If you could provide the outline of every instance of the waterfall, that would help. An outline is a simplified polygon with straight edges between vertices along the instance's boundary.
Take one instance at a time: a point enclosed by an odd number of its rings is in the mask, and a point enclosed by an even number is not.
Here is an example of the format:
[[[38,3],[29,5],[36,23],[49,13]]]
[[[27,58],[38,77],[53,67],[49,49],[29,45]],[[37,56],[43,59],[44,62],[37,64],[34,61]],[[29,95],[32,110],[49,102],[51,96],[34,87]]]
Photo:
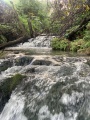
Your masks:
[[[26,120],[28,119],[24,116],[23,111],[25,102],[23,101],[25,101],[25,97],[19,93],[17,94],[13,92],[11,96],[9,102],[8,100],[8,104],[7,102],[1,114],[0,115],[0,120]]]

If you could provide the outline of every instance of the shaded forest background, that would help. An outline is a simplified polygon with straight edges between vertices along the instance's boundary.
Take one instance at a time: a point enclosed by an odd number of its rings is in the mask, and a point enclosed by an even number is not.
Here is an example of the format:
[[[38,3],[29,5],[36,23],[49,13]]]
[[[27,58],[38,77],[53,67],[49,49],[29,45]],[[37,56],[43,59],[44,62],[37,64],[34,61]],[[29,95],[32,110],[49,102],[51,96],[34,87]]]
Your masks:
[[[37,0],[17,0],[17,2],[13,2],[8,0],[0,0],[0,44],[9,42],[17,39],[23,36],[25,36],[29,38],[35,37],[43,33],[50,35],[52,35],[59,36],[53,40],[51,45],[53,49],[66,50],[78,51],[83,50],[87,48],[89,49],[88,51],[90,51],[90,23],[90,0],[51,0],[45,0],[41,1]]]

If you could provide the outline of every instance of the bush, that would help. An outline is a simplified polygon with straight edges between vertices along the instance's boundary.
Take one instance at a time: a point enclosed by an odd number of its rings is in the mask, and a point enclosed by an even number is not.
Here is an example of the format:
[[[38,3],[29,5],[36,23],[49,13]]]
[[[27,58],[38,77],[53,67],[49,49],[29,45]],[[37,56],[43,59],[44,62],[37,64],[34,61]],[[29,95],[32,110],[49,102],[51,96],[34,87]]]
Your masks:
[[[83,48],[89,48],[90,46],[90,41],[86,42],[83,46]]]
[[[87,30],[90,30],[90,22],[89,22],[86,27],[87,27]]]
[[[53,38],[53,39],[51,43],[52,48],[55,50],[60,50],[64,51],[68,50],[69,43],[68,40],[64,39],[66,40],[61,40],[58,38]]]
[[[87,29],[85,32],[84,38],[83,39],[87,41],[89,41],[90,39],[90,22],[89,22],[86,27]]]
[[[90,39],[90,31],[85,31],[85,35],[83,39],[86,41],[89,41]]]
[[[76,40],[72,42],[71,42],[70,46],[70,50],[74,52],[76,52],[80,49],[82,49],[85,43],[86,42],[82,39],[78,40]]]
[[[0,35],[0,44],[7,42],[7,39],[2,35]]]
[[[27,18],[27,16],[23,15],[21,16],[19,16],[19,18],[21,22],[24,26],[25,30],[29,33],[28,23]]]

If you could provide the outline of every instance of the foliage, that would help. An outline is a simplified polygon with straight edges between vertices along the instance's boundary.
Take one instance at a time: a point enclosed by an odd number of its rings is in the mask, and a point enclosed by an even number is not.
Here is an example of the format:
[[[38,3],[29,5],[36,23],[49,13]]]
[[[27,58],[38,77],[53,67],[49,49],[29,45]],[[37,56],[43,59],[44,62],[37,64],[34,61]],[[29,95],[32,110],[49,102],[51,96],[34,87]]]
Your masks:
[[[85,41],[82,39],[78,39],[76,40],[72,42],[71,42],[70,46],[70,50],[74,52],[76,52],[80,49],[82,49],[84,44],[85,44]]]
[[[26,20],[29,18],[30,18],[33,29],[34,32],[37,33],[41,33],[41,32],[49,29],[49,22],[47,10],[46,4],[44,4],[40,2],[37,0],[26,0],[28,1],[23,0],[19,0],[19,3],[17,4],[17,8],[19,12],[21,18],[26,19],[23,21],[22,19],[21,19],[25,26],[26,26],[28,32],[28,27],[27,22],[24,21]]]
[[[60,40],[60,38],[54,38],[51,43],[52,48],[55,50],[68,51],[69,50],[75,52],[76,52],[81,49],[84,49],[90,47],[90,41],[88,42],[86,42],[86,41],[82,39],[78,39],[72,42],[70,42],[67,40],[66,39]]]
[[[42,33],[51,33],[55,35],[59,35],[60,37],[64,37],[63,36],[67,38],[68,35],[71,31],[76,30],[84,18],[88,18],[90,15],[90,4],[89,0],[65,0],[62,1],[58,0],[54,0],[53,2],[47,1],[41,2],[38,0],[21,0],[13,1],[13,4],[7,4],[8,0],[4,0],[6,1],[6,3],[2,0],[1,0],[0,5],[0,11],[2,11],[2,13],[0,13],[0,37],[0,43],[8,42],[9,38],[7,34],[8,32],[11,40],[12,37],[12,40],[20,36],[22,32],[20,27],[19,22],[21,23],[25,30],[24,31],[30,35],[30,32],[33,31],[34,36],[35,36]],[[77,36],[75,41],[71,42],[67,40],[64,38],[55,38],[53,39],[51,44],[52,48],[57,50],[57,49],[65,51],[68,50],[75,51],[79,51],[77,50],[82,49],[89,48],[90,46],[90,41],[89,43],[90,37],[90,23],[88,23],[87,27],[83,30],[82,31],[78,31]],[[30,22],[32,29],[30,30],[29,22]]]
[[[33,30],[33,34],[35,34],[34,37],[37,33],[37,35],[43,32],[47,32],[47,34],[50,30],[50,26],[49,11],[49,6],[47,9],[47,2],[45,1],[46,2],[41,2],[38,0],[19,0],[11,2],[6,0],[5,1],[1,0],[0,5],[0,11],[3,11],[0,14],[0,21],[1,25],[3,22],[5,26],[5,29],[3,28],[4,33],[9,32],[7,33],[12,32],[15,34],[17,33],[17,37],[20,37],[18,36],[22,35],[22,31],[26,31],[27,34],[30,35],[30,32]],[[5,37],[7,38],[5,34],[4,35],[1,33],[1,29],[0,28],[0,33]],[[2,39],[1,43],[5,41],[2,38],[3,38],[1,35],[1,40]],[[30,26],[29,26],[31,23],[32,29],[32,30],[30,30]],[[16,30],[16,32],[14,33],[13,30]],[[29,25],[28,22],[29,20],[30,22],[30,23]],[[23,30],[21,29],[24,28]],[[10,35],[11,37],[11,34]],[[16,40],[16,37],[15,38]]]
[[[51,24],[50,30],[51,28],[51,33],[55,33],[53,34],[58,35],[59,31],[60,33],[60,28],[61,26],[59,22],[60,21],[55,21],[52,23]]]
[[[89,41],[85,42],[85,44],[83,46],[83,50],[85,48],[89,48],[90,46],[90,41]]]
[[[8,25],[4,25],[0,24],[0,30],[2,34],[5,30],[7,32],[11,31],[12,27]]]
[[[89,3],[86,2],[86,0],[76,0],[78,1],[74,0],[68,0],[64,1],[66,0],[61,1],[59,0],[55,0],[52,6],[53,6],[53,11],[51,16],[52,20],[51,20],[53,24],[53,26],[54,26],[58,25],[56,23],[56,21],[60,23],[58,24],[59,28],[58,35],[63,36],[68,29],[71,29],[80,24],[80,23],[85,17],[90,15],[89,7]]]
[[[23,15],[21,16],[19,16],[20,21],[22,22],[25,29],[29,34],[28,22],[27,19],[28,19],[27,16]]]
[[[87,27],[86,31],[85,32],[84,38],[82,38],[86,41],[89,41],[90,39],[90,22],[89,22],[86,27]]]
[[[90,39],[90,31],[85,31],[85,35],[83,39],[86,41],[89,41]]]
[[[64,51],[68,50],[69,43],[68,40],[61,40],[58,38],[53,38],[52,42],[51,43],[52,48],[56,50],[60,50]]]
[[[7,42],[7,39],[2,35],[0,35],[0,44],[3,43]]]

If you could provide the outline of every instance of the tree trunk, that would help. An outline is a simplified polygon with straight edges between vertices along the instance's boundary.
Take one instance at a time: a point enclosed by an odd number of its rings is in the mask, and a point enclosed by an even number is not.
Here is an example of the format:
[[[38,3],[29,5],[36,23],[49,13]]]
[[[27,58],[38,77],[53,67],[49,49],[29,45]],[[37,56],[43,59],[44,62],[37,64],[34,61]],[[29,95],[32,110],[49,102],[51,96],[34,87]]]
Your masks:
[[[88,18],[84,18],[78,28],[70,33],[68,35],[66,38],[71,41],[75,40],[77,36],[77,33],[80,31],[84,31],[82,30],[86,29],[86,26],[90,20],[89,16]]]
[[[30,17],[29,16],[28,23],[30,33],[30,37],[33,38],[34,38],[34,32],[32,26]]]
[[[22,43],[28,40],[28,37],[26,36],[22,36],[24,37],[21,37],[13,41],[7,42],[9,43],[4,43],[0,45],[0,50],[1,50],[7,47],[10,47],[17,44],[22,42]]]
[[[22,23],[19,18],[19,16],[16,10],[15,9],[14,5],[12,1],[9,2],[12,4],[13,10],[15,14],[16,18],[16,20],[22,32],[22,35],[27,35],[27,33]]]

